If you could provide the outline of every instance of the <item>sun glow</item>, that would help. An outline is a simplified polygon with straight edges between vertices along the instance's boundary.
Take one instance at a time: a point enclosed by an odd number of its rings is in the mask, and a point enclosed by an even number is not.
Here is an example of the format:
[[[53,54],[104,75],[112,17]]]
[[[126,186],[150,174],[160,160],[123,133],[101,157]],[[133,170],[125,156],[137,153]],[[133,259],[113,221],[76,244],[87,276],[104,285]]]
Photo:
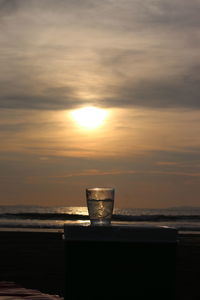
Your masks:
[[[85,107],[78,109],[71,112],[72,116],[73,119],[77,122],[79,126],[89,129],[96,129],[96,128],[101,126],[103,123],[108,113],[105,109],[103,109],[95,107]]]

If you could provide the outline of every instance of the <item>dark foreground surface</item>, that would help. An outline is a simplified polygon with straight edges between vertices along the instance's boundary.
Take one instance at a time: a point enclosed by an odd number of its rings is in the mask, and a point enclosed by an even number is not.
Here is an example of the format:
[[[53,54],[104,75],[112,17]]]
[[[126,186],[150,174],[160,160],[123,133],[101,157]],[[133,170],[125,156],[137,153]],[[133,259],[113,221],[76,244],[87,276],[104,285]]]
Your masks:
[[[64,263],[63,261],[64,253],[62,236],[62,232],[26,231],[0,231],[0,244],[1,242],[0,251],[0,281],[13,281],[27,288],[35,288],[43,292],[54,294],[63,295],[64,285]]]
[[[44,293],[53,294],[64,295],[64,246],[62,238],[62,231],[45,231],[41,230],[35,231],[22,231],[0,230],[0,281],[13,281],[27,288],[37,289]],[[199,287],[200,279],[200,235],[196,234],[181,234],[179,237],[179,242],[177,246],[176,272],[177,274],[176,280],[177,300],[187,300],[200,299],[200,291]]]

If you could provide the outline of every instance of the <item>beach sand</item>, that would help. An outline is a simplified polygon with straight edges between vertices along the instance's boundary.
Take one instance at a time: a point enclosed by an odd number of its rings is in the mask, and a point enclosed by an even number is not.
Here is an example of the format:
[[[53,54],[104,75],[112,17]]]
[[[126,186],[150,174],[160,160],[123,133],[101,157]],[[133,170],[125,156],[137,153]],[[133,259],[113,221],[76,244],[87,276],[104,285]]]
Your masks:
[[[64,298],[61,298],[57,295],[50,295],[42,293],[41,292],[34,289],[27,289],[15,283],[11,282],[5,282],[0,281],[0,300],[64,300]]]
[[[63,230],[22,230],[0,229],[0,281],[13,281],[27,288],[33,288],[49,294],[57,294],[64,297],[64,244],[62,238]],[[176,281],[177,285],[177,300],[187,300],[200,299],[200,291],[199,287],[200,277],[200,234],[180,234],[177,249],[177,262],[176,269],[177,277]]]

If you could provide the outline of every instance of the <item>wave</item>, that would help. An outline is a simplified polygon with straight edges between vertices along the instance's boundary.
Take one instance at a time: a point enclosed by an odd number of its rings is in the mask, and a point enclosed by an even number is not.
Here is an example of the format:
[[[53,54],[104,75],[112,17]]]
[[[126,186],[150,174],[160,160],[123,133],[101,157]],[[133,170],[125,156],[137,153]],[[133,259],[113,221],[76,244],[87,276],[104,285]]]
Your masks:
[[[88,220],[88,215],[81,214],[65,213],[3,213],[1,214],[0,215],[0,219],[17,220],[15,219],[22,220],[58,220],[62,221],[71,220]],[[117,221],[130,221],[145,222],[143,221],[149,222],[178,221],[185,221],[200,222],[200,215],[168,215],[158,214],[144,215],[146,214],[138,215],[129,215],[117,214],[113,214],[112,219],[112,220]]]
[[[78,214],[58,213],[3,213],[5,214],[0,214],[0,219],[21,219],[44,220],[76,220],[78,219],[85,220],[89,219],[87,215]]]
[[[118,221],[142,221],[140,222],[148,221],[154,222],[173,221],[195,221],[200,222],[200,215],[166,215],[156,214],[154,215],[140,215],[136,216],[128,215],[114,215],[113,218],[114,220]]]

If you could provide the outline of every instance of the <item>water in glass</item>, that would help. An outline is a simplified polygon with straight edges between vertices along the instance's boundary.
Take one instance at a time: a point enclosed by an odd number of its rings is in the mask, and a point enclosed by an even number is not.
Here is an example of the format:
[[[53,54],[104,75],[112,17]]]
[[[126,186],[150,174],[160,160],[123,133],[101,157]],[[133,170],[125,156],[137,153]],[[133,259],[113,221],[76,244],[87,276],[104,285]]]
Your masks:
[[[89,199],[88,198],[87,203],[91,224],[94,225],[109,225],[111,221],[111,220],[113,209],[114,200],[112,199],[97,200],[93,199]]]

